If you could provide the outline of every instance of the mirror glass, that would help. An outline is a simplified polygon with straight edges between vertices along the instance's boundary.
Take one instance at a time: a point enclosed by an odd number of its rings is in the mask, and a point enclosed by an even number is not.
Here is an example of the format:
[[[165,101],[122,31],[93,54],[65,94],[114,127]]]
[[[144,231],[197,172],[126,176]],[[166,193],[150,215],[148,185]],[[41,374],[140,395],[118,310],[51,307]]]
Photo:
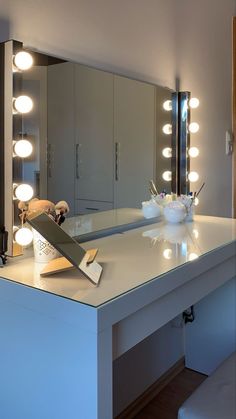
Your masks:
[[[93,213],[116,208],[141,208],[142,201],[150,199],[149,180],[153,179],[157,186],[158,192],[171,192],[171,125],[172,121],[171,102],[172,91],[167,88],[136,80],[76,63],[67,61],[29,50],[33,57],[33,65],[29,70],[21,72],[21,94],[29,96],[33,101],[33,110],[22,115],[22,126],[15,134],[15,139],[23,138],[29,139],[33,146],[33,154],[23,159],[22,170],[23,182],[32,185],[35,197],[51,200],[55,203],[61,200],[67,201],[70,207],[70,216]],[[163,172],[167,172],[164,181]]]

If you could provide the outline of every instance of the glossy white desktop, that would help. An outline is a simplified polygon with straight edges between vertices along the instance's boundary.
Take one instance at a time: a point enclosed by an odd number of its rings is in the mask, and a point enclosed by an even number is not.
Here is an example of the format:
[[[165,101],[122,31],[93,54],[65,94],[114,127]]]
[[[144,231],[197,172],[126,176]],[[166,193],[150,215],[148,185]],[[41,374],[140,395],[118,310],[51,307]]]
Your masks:
[[[112,361],[124,353],[175,317],[177,315],[234,277],[236,273],[235,259],[236,255],[236,220],[197,216],[196,221],[172,226],[161,222],[83,244],[86,249],[99,247],[97,261],[103,265],[103,274],[99,286],[95,287],[76,270],[41,279],[39,273],[43,265],[35,264],[32,257],[15,259],[2,269],[0,284],[0,329],[1,333],[0,358],[2,362],[1,372],[0,403],[3,416],[12,419],[18,418],[43,419],[57,418],[106,419],[112,419]]]

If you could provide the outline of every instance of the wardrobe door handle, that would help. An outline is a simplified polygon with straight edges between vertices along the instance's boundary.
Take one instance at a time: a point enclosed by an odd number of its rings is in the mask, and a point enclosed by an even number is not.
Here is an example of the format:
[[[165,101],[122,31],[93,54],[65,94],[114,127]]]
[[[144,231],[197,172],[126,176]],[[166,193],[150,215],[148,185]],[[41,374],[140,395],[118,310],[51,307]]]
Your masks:
[[[47,147],[47,172],[48,178],[52,178],[52,148],[51,144],[48,144]]]
[[[79,150],[80,144],[76,144],[76,179],[80,179],[79,166]]]
[[[119,142],[115,142],[115,180],[118,181],[119,181],[119,152],[120,144]]]

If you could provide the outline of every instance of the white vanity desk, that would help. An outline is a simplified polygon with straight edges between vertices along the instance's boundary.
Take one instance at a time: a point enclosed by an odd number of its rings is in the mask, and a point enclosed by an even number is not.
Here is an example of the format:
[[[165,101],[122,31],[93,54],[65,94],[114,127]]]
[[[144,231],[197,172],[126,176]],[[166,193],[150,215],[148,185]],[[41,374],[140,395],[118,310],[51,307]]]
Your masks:
[[[1,271],[0,290],[0,358],[1,362],[0,389],[1,417],[9,419],[112,419],[112,361],[168,322],[184,310],[235,276],[236,238],[236,220],[201,216],[197,216],[195,222],[171,226],[161,222],[83,244],[85,248],[99,247],[97,259],[104,269],[99,287],[95,287],[76,270],[41,279],[38,272],[42,268],[35,263],[32,257],[13,260]]]

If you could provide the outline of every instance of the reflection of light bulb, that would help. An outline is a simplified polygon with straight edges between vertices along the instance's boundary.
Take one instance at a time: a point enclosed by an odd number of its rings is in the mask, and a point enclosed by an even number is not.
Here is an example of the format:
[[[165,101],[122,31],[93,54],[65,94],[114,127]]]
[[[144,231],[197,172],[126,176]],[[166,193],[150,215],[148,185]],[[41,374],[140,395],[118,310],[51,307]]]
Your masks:
[[[20,70],[26,70],[32,67],[33,63],[33,59],[30,53],[29,53],[25,51],[21,51],[17,53],[14,58],[14,63],[16,67]]]
[[[199,203],[199,198],[196,197],[194,200],[194,204],[196,207]]]
[[[172,258],[172,249],[168,249],[170,248],[166,249],[163,251],[163,255],[165,259],[169,259],[168,260]]]
[[[169,147],[167,147],[162,150],[162,155],[166,158],[171,158],[172,156],[172,149]]]
[[[25,201],[23,202],[30,200],[33,196],[33,189],[30,185],[26,184],[21,184],[15,188],[15,194],[16,198],[20,200],[21,201]]]
[[[199,233],[197,229],[193,229],[193,234],[196,239],[199,237]]]
[[[199,106],[199,102],[200,103],[198,98],[192,98],[189,100],[189,104],[190,108],[197,108]]]
[[[25,158],[31,155],[33,150],[32,144],[27,140],[23,139],[16,142],[13,147],[14,149],[14,153],[18,156],[22,158]]]
[[[193,123],[190,123],[189,128],[189,130],[192,134],[198,132],[199,130],[199,124],[195,122],[191,122]]]
[[[172,177],[172,173],[169,171],[165,171],[164,173],[163,171],[162,178],[166,181],[171,181]]]
[[[24,227],[17,230],[14,235],[15,240],[18,244],[22,246],[26,246],[30,244],[32,242],[33,236],[32,231],[28,228]]]
[[[188,153],[190,157],[195,158],[199,155],[199,149],[196,147],[191,147],[188,152]]]
[[[165,124],[162,129],[163,133],[167,135],[173,134],[172,133],[172,125],[170,124]]]
[[[199,177],[199,174],[196,172],[193,171],[188,174],[188,178],[190,182],[194,182],[198,181]]]
[[[188,261],[192,261],[198,258],[199,256],[195,253],[190,253],[188,256]]]
[[[172,109],[172,101],[170,100],[166,100],[163,104],[163,106],[164,110],[169,111],[173,110]]]
[[[27,113],[31,111],[33,107],[33,102],[31,98],[27,96],[23,95],[22,95],[14,99],[13,105],[16,111],[20,113]]]

